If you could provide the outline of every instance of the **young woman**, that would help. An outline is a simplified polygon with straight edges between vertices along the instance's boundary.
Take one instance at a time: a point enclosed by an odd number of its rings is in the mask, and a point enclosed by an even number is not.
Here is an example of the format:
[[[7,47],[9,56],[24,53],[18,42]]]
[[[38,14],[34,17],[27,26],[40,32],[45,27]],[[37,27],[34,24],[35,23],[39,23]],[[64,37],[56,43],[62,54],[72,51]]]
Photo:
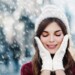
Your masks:
[[[44,7],[41,14],[38,18],[35,25],[35,32],[36,34],[34,38],[34,40],[35,54],[32,61],[32,62],[27,63],[22,66],[21,71],[21,75],[74,75],[75,73],[75,55],[74,57],[75,52],[73,48],[72,50],[72,42],[70,37],[70,33],[69,26],[67,18],[63,12],[64,11],[62,11],[54,5],[48,5]]]

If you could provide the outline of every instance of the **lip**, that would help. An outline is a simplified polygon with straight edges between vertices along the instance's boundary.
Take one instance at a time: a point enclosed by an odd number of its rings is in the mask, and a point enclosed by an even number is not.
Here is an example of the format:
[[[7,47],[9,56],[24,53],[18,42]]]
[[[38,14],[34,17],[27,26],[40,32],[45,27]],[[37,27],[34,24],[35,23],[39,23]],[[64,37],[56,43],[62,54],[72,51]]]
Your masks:
[[[47,48],[50,49],[55,49],[57,45],[47,45]]]

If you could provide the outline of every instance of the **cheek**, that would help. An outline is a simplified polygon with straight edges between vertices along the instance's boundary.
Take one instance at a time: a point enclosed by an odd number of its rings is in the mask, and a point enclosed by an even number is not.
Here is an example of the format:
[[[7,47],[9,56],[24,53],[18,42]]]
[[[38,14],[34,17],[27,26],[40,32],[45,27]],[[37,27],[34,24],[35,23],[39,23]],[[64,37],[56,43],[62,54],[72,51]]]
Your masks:
[[[63,40],[63,36],[61,37],[56,38],[56,42],[60,45],[61,44]]]
[[[43,44],[47,42],[47,38],[45,38],[41,36],[40,39]]]

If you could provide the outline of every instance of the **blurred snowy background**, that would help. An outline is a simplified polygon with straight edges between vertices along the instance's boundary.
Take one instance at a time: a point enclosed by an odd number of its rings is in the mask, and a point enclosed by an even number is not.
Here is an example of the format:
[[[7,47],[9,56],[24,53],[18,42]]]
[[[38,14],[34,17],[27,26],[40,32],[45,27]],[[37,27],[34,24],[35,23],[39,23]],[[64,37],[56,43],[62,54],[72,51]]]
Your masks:
[[[39,15],[41,13],[41,9],[44,5],[49,4],[55,4],[59,6],[64,11],[68,18],[70,25],[71,33],[73,37],[74,42],[75,44],[75,26],[74,28],[75,20],[75,0],[0,0],[0,75],[20,75],[20,70],[22,65],[27,62],[31,61],[33,56],[35,52],[33,47],[32,40],[34,34],[34,30],[35,26],[34,24],[36,19]]]

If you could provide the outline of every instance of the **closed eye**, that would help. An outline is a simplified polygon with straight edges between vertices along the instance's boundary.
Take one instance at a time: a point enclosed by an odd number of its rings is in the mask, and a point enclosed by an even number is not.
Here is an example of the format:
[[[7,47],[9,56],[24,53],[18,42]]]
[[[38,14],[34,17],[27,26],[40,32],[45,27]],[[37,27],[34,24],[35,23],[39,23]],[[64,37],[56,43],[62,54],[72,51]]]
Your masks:
[[[43,31],[42,36],[44,37],[46,37],[50,34],[46,31]]]
[[[61,36],[62,32],[61,30],[57,30],[59,31],[55,31],[55,35],[57,36]]]
[[[61,36],[61,34],[57,35],[55,36]]]

